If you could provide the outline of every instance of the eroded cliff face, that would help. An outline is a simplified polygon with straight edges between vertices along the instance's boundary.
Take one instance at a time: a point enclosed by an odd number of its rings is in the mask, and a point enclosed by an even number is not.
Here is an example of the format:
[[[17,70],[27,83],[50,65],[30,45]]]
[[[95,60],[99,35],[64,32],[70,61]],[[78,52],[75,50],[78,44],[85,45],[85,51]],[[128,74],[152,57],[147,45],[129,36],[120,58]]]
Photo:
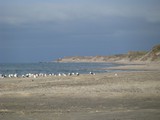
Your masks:
[[[160,60],[160,44],[155,46],[151,49],[151,50],[147,52],[145,51],[131,51],[126,54],[122,54],[109,56],[78,56],[66,57],[56,60],[58,62],[159,62]]]

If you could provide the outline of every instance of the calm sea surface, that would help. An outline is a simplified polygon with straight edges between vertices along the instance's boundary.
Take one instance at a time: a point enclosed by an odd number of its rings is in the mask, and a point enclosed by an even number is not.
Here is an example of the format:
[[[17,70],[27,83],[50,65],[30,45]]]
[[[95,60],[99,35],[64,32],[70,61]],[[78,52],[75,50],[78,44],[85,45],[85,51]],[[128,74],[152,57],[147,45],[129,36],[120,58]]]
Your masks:
[[[0,74],[7,74],[5,75],[11,74],[15,74],[15,73],[19,75],[30,73],[44,73],[48,74],[52,73],[56,74],[61,73],[70,73],[74,72],[75,73],[77,72],[81,74],[86,74],[90,72],[100,73],[107,72],[113,72],[111,71],[106,71],[104,68],[116,66],[118,66],[121,64],[105,63],[63,63],[51,62],[49,63],[24,63],[4,64],[0,64]]]

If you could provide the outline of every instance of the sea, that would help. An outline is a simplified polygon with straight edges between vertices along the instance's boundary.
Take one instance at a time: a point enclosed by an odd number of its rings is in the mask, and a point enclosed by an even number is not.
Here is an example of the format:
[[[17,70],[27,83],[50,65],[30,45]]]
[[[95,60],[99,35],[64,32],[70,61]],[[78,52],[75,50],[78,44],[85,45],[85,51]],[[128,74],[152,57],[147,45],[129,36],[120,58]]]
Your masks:
[[[100,73],[109,72],[113,72],[116,70],[107,70],[106,68],[110,67],[119,66],[123,64],[106,63],[68,63],[50,62],[40,62],[38,63],[0,63],[0,74],[6,74],[4,75],[15,74],[22,75],[30,73],[35,74],[43,73],[46,74],[53,74],[64,73],[66,74],[71,73],[88,74],[89,72]]]

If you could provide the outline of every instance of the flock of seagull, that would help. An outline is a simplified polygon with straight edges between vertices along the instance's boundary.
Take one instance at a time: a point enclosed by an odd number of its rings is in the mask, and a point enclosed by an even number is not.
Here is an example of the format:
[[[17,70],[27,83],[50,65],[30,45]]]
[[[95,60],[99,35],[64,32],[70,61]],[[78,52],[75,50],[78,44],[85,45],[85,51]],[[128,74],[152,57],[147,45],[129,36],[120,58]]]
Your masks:
[[[0,74],[0,78],[36,78],[41,77],[54,76],[77,76],[81,75],[77,72],[78,73],[67,73],[69,74],[61,73],[55,74],[53,73],[49,74],[43,73],[36,74],[28,73],[23,75],[13,74],[7,74],[9,75],[4,74]],[[89,74],[94,75],[96,74],[92,72],[88,72],[90,73]]]

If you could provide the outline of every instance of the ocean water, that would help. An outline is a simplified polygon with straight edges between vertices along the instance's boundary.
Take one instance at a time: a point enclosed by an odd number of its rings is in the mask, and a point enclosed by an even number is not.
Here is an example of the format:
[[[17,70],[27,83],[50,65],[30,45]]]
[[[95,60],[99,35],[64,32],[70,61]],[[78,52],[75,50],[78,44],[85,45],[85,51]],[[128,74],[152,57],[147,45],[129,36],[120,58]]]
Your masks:
[[[48,74],[55,73],[53,74],[64,73],[75,73],[77,72],[81,74],[86,74],[90,72],[99,73],[109,72],[113,72],[115,70],[107,70],[106,72],[105,68],[116,66],[120,66],[120,64],[106,63],[65,63],[51,62],[49,63],[14,63],[0,64],[0,74],[6,74],[4,75],[12,74],[16,74],[21,75],[30,73],[35,74],[44,73]]]

